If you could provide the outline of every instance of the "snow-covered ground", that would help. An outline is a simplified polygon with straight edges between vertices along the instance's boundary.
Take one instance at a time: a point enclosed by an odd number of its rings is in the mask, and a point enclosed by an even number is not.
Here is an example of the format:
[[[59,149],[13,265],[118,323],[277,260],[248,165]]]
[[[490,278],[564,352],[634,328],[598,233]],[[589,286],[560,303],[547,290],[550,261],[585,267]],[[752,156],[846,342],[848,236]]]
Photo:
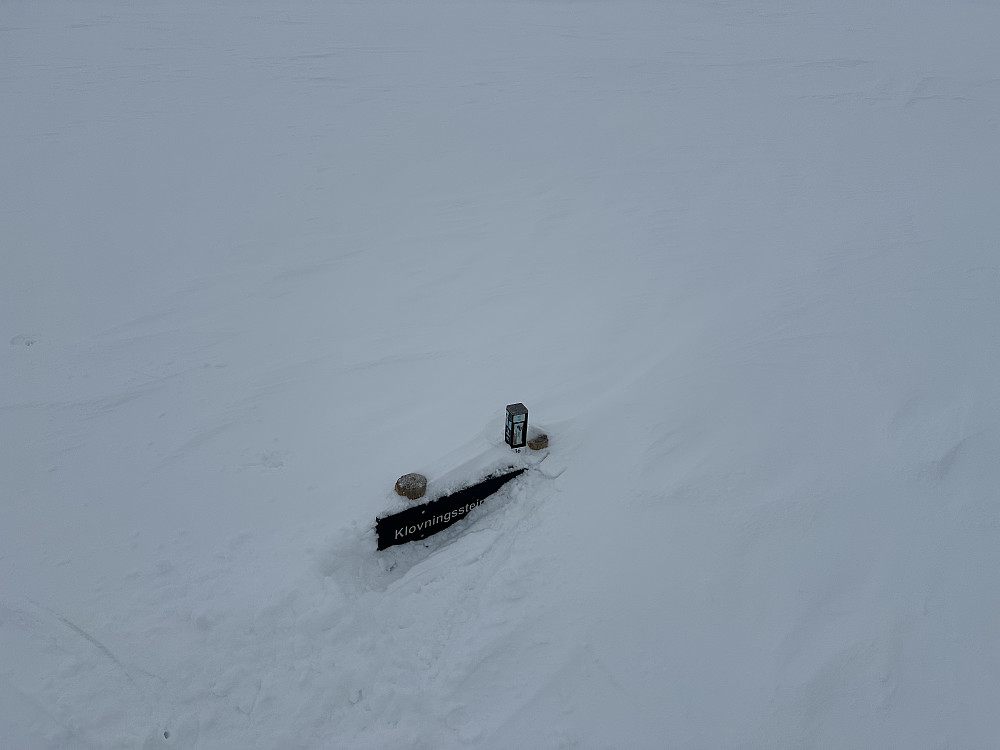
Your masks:
[[[1000,745],[1000,377],[1000,5],[970,0],[560,2],[440,1],[427,2],[3,0],[0,20],[0,748],[40,748],[686,748],[803,747],[994,748]],[[421,470],[434,482],[499,449],[505,405],[519,400],[551,437],[550,456],[458,524],[426,541],[376,553],[373,525],[400,474]]]

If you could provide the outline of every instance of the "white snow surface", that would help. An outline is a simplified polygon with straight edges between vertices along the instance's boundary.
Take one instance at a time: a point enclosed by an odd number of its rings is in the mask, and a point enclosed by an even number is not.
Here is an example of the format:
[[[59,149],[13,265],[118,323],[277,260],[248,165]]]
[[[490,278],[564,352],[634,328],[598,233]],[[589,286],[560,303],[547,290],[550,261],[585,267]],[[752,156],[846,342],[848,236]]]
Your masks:
[[[790,0],[278,2],[1,1],[0,16],[0,748],[349,748],[995,748],[1000,746],[1000,425],[1000,44],[1000,4],[984,0]],[[504,406],[519,400],[552,439],[546,459],[441,535],[376,553],[373,527],[402,473],[455,478],[501,450]]]

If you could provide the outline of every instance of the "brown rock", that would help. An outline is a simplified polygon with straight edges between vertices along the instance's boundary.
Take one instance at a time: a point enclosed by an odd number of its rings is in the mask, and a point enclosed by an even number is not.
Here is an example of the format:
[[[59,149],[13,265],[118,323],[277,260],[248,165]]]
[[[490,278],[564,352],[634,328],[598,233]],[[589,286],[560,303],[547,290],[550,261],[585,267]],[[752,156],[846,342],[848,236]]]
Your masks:
[[[529,448],[533,450],[541,450],[547,448],[549,442],[547,434],[541,434],[529,440],[528,443]]]
[[[410,473],[400,477],[395,484],[395,492],[401,496],[411,499],[418,499],[424,496],[427,486],[427,478],[421,474],[415,473]]]

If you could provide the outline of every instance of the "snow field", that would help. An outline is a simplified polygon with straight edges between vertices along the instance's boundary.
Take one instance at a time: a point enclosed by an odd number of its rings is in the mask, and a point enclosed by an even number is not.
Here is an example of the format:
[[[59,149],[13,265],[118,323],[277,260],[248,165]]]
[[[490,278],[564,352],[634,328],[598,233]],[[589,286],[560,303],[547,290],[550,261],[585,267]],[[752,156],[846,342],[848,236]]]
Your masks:
[[[997,176],[1000,172],[999,12],[985,3],[662,3],[176,3],[156,8],[103,0],[0,6],[0,366],[0,746],[29,748],[994,747],[998,731],[997,468]],[[433,480],[474,461],[501,439],[503,405],[522,400],[553,438],[550,456],[460,523],[426,541],[376,554],[372,527],[400,473],[428,470]]]

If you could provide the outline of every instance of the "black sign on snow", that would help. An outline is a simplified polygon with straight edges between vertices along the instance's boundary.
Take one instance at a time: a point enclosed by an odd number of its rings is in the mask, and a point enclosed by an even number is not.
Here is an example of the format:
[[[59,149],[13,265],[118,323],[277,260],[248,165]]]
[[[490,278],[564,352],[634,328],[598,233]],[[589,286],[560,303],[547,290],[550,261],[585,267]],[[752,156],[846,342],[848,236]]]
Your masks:
[[[527,419],[528,411],[523,403],[516,403],[506,406],[505,441],[512,449],[516,449],[524,447],[527,442]]]
[[[509,467],[502,472],[489,477],[476,484],[429,502],[408,508],[392,515],[375,519],[379,551],[392,546],[425,538],[446,528],[465,516],[474,508],[484,503],[486,498],[496,492],[506,483],[524,472],[525,468]]]

